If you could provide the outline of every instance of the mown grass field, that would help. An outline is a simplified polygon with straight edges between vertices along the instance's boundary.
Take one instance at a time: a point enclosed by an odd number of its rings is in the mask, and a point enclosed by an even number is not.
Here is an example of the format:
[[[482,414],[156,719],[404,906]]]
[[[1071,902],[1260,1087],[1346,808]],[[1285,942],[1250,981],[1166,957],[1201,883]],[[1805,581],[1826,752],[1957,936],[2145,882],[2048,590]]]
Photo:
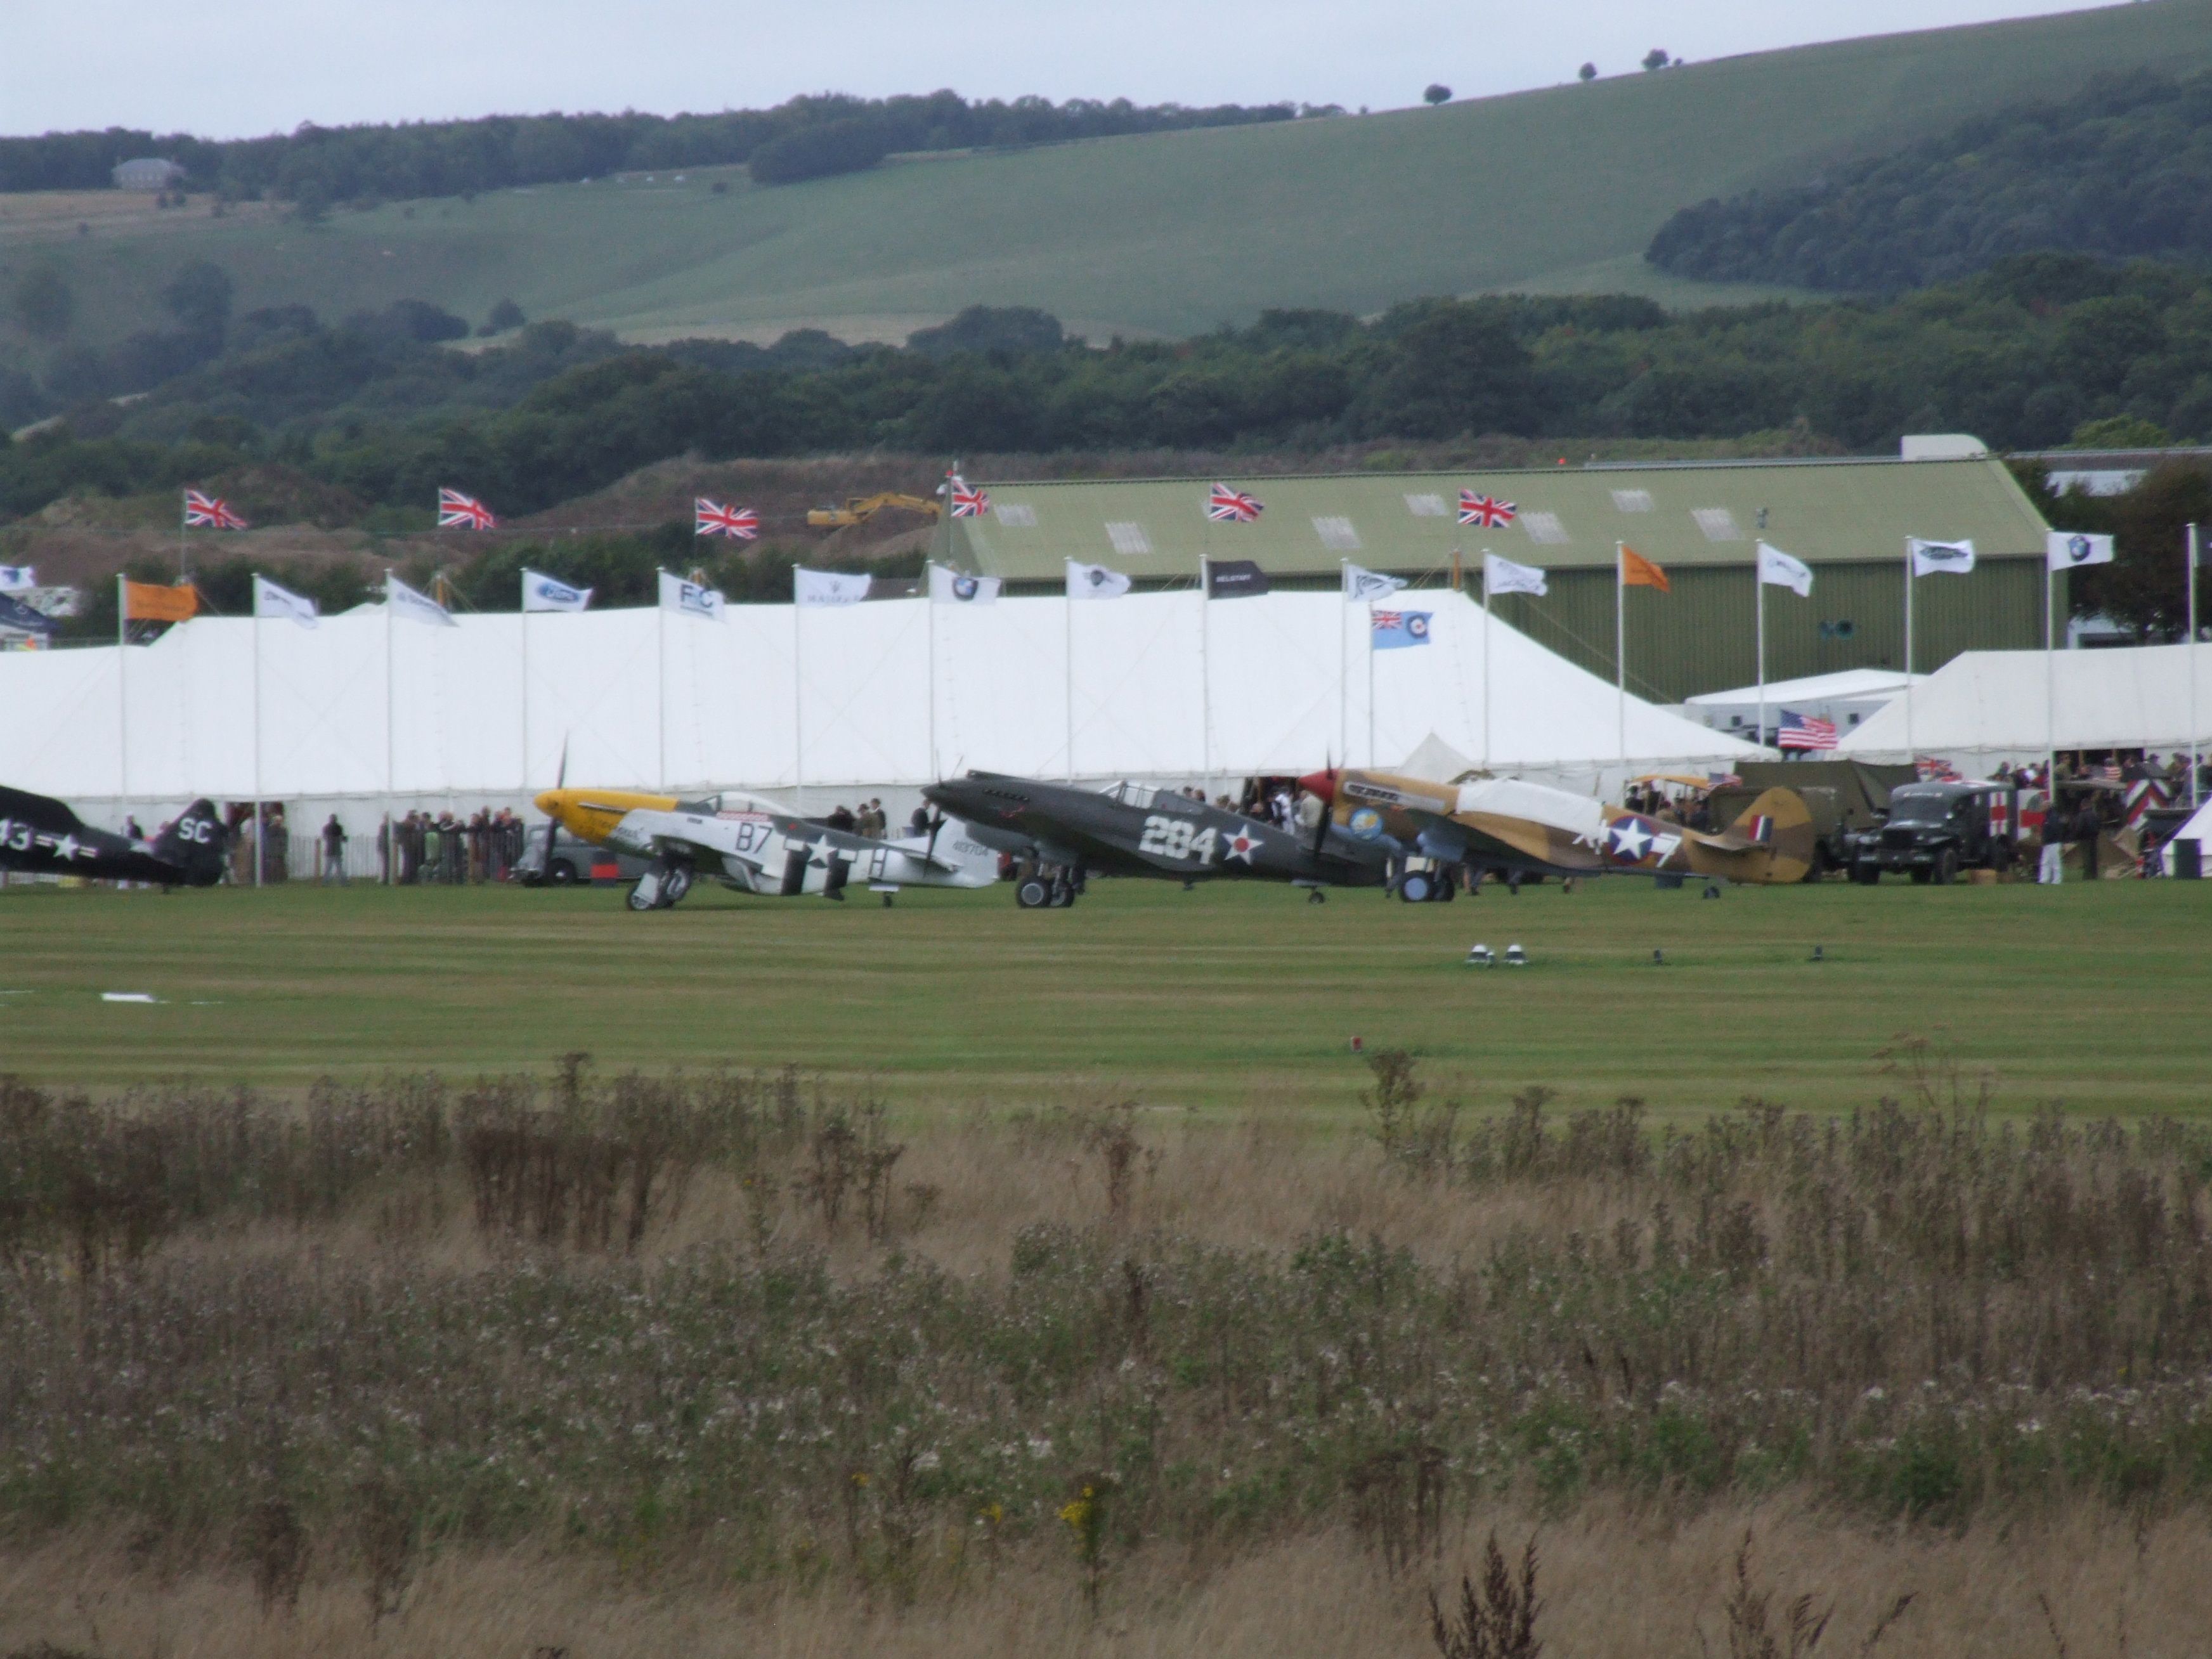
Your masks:
[[[538,1067],[580,1048],[606,1066],[801,1066],[842,1079],[872,1078],[899,1106],[1132,1093],[1151,1106],[1266,1107],[1348,1114],[1366,1075],[1349,1042],[1416,1050],[1430,1080],[1491,1105],[1534,1083],[1583,1106],[1634,1093],[1666,1115],[1692,1115],[1755,1094],[1796,1109],[1850,1109],[1900,1087],[1876,1056],[1903,1033],[1949,1045],[1968,1079],[1989,1071],[2002,1107],[2195,1112],[2207,1101],[2203,1014],[2212,1005],[2212,884],[2116,883],[2061,887],[1732,890],[1718,902],[1618,880],[1567,895],[1553,885],[1422,908],[1352,892],[1313,907],[1281,888],[1103,882],[1072,912],[1019,913],[1006,893],[908,892],[889,911],[863,896],[843,906],[698,894],[675,913],[634,916],[615,890],[228,889],[179,895],[16,889],[0,893],[0,1068],[51,1082],[108,1085],[173,1076],[295,1085],[326,1073]],[[1468,969],[1461,960],[1474,940],[1528,948],[1527,969]],[[103,991],[149,992],[159,1006],[104,1004]]]
[[[1091,142],[1018,153],[923,157],[848,178],[757,191],[737,172],[657,175],[340,213],[311,228],[251,213],[211,220],[201,201],[186,211],[76,225],[0,201],[0,267],[53,258],[76,273],[83,338],[117,335],[154,319],[154,296],[176,265],[210,258],[233,271],[241,307],[304,301],[329,316],[419,295],[480,319],[495,300],[512,295],[534,317],[565,317],[649,339],[695,332],[760,336],[812,324],[854,337],[896,337],[971,303],[1042,305],[1087,332],[1195,332],[1273,306],[1322,306],[1365,313],[1413,295],[1505,289],[1645,292],[1680,305],[1757,297],[1747,289],[1674,283],[1639,258],[1655,229],[1679,207],[1765,184],[1800,182],[1837,158],[1881,149],[2022,99],[2069,94],[2098,71],[2154,67],[2178,74],[2212,63],[2212,0],[2161,0],[2044,18],[1802,48],[1367,118]]]

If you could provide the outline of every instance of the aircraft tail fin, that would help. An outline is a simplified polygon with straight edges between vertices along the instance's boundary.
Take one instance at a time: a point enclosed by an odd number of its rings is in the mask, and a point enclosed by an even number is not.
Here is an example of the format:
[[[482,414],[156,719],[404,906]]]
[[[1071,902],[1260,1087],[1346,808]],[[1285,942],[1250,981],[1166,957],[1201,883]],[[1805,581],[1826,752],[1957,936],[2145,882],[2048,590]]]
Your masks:
[[[1765,857],[1757,873],[1746,878],[1766,884],[1782,884],[1802,881],[1812,868],[1817,836],[1810,811],[1802,795],[1784,786],[1762,791],[1727,828],[1726,837]]]
[[[183,871],[188,884],[197,886],[212,885],[221,878],[228,836],[211,802],[204,798],[195,801],[152,842],[155,857]]]

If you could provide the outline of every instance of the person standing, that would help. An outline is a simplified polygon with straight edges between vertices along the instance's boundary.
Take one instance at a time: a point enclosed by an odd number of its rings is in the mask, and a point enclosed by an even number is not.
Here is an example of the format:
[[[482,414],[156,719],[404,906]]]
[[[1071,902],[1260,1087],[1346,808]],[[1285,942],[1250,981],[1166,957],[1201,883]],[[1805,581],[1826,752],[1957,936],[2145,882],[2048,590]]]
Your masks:
[[[2063,858],[2066,831],[2064,812],[2056,795],[2052,794],[2046,799],[2040,830],[2040,854],[2037,880],[2039,884],[2062,884],[2063,878]]]
[[[346,884],[347,878],[344,865],[344,852],[348,836],[334,811],[329,817],[321,831],[322,857],[321,879],[326,885],[334,880],[340,884]]]

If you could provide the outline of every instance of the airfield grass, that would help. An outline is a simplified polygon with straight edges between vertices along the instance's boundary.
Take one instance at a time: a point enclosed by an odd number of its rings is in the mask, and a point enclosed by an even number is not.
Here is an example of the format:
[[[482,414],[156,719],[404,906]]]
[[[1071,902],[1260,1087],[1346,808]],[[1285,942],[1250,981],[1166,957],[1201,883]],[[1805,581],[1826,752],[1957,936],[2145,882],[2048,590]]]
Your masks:
[[[240,309],[307,300],[328,316],[421,296],[479,319],[499,298],[514,297],[532,317],[563,317],[653,339],[693,332],[757,337],[814,325],[860,337],[894,337],[973,303],[1042,305],[1097,340],[1115,331],[1188,335],[1276,306],[1322,306],[1365,313],[1413,295],[1508,289],[1649,292],[1671,306],[1744,301],[1758,290],[1674,282],[1640,259],[1654,231],[1677,208],[1754,187],[1798,183],[1831,165],[2020,100],[2073,93],[2087,75],[2149,67],[2179,74],[2212,63],[2212,0],[2163,0],[2048,17],[1796,48],[1426,109],[910,160],[845,178],[755,190],[739,168],[672,173],[341,212],[314,227],[254,211],[211,219],[204,208],[79,222],[0,199],[0,272],[52,259],[76,276],[82,342],[158,324],[160,288],[182,263],[213,258],[238,283]]]
[[[1901,1038],[1924,1038],[2005,1108],[2196,1113],[2205,1104],[2203,1012],[2212,1006],[2212,884],[2106,881],[2094,885],[1731,889],[1717,902],[1620,879],[1413,907],[1364,890],[1311,905],[1280,886],[1102,881],[1071,911],[1019,912],[1006,891],[902,893],[890,909],[863,893],[842,905],[697,892],[675,912],[632,915],[617,890],[290,886],[188,893],[0,890],[0,1068],[52,1085],[118,1085],[172,1078],[295,1087],[323,1075],[547,1069],[565,1052],[588,1051],[602,1068],[805,1067],[842,1086],[869,1081],[901,1111],[957,1103],[1014,1106],[1087,1092],[1164,1107],[1255,1109],[1339,1121],[1368,1079],[1352,1042],[1413,1051],[1432,1086],[1490,1107],[1531,1084],[1555,1089],[1570,1108],[1640,1096],[1661,1116],[1697,1115],[1755,1096],[1796,1109],[1844,1110],[1902,1090],[1881,1056]],[[1527,969],[1465,967],[1474,941],[1527,948]],[[149,993],[157,1005],[105,1003],[102,992]]]

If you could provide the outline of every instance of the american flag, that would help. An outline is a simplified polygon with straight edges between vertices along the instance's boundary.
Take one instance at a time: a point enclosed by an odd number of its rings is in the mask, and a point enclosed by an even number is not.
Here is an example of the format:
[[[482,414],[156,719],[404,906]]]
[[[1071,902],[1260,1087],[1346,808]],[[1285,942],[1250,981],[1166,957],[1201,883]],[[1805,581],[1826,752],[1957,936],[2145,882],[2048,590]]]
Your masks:
[[[704,497],[695,498],[695,534],[706,537],[721,536],[734,539],[752,540],[758,537],[760,524],[757,511],[750,507],[732,507]]]
[[[1224,483],[1216,483],[1210,490],[1206,516],[1212,521],[1249,523],[1256,521],[1263,509],[1262,503],[1251,495],[1234,489]]]
[[[1516,504],[1486,495],[1478,496],[1474,491],[1462,489],[1459,497],[1458,524],[1487,528],[1502,527],[1512,522],[1517,513]]]
[[[222,500],[212,497],[197,489],[188,489],[184,491],[184,523],[186,527],[200,527],[223,530],[243,530],[248,524]]]
[[[439,527],[463,527],[481,530],[495,527],[497,522],[494,514],[477,499],[454,489],[441,487],[438,492]]]
[[[1803,716],[1785,709],[1782,712],[1777,746],[1783,750],[1834,750],[1838,745],[1838,729],[1833,721]]]
[[[951,516],[957,519],[983,516],[990,513],[991,502],[988,493],[981,489],[970,487],[958,474],[949,475],[948,488]]]

